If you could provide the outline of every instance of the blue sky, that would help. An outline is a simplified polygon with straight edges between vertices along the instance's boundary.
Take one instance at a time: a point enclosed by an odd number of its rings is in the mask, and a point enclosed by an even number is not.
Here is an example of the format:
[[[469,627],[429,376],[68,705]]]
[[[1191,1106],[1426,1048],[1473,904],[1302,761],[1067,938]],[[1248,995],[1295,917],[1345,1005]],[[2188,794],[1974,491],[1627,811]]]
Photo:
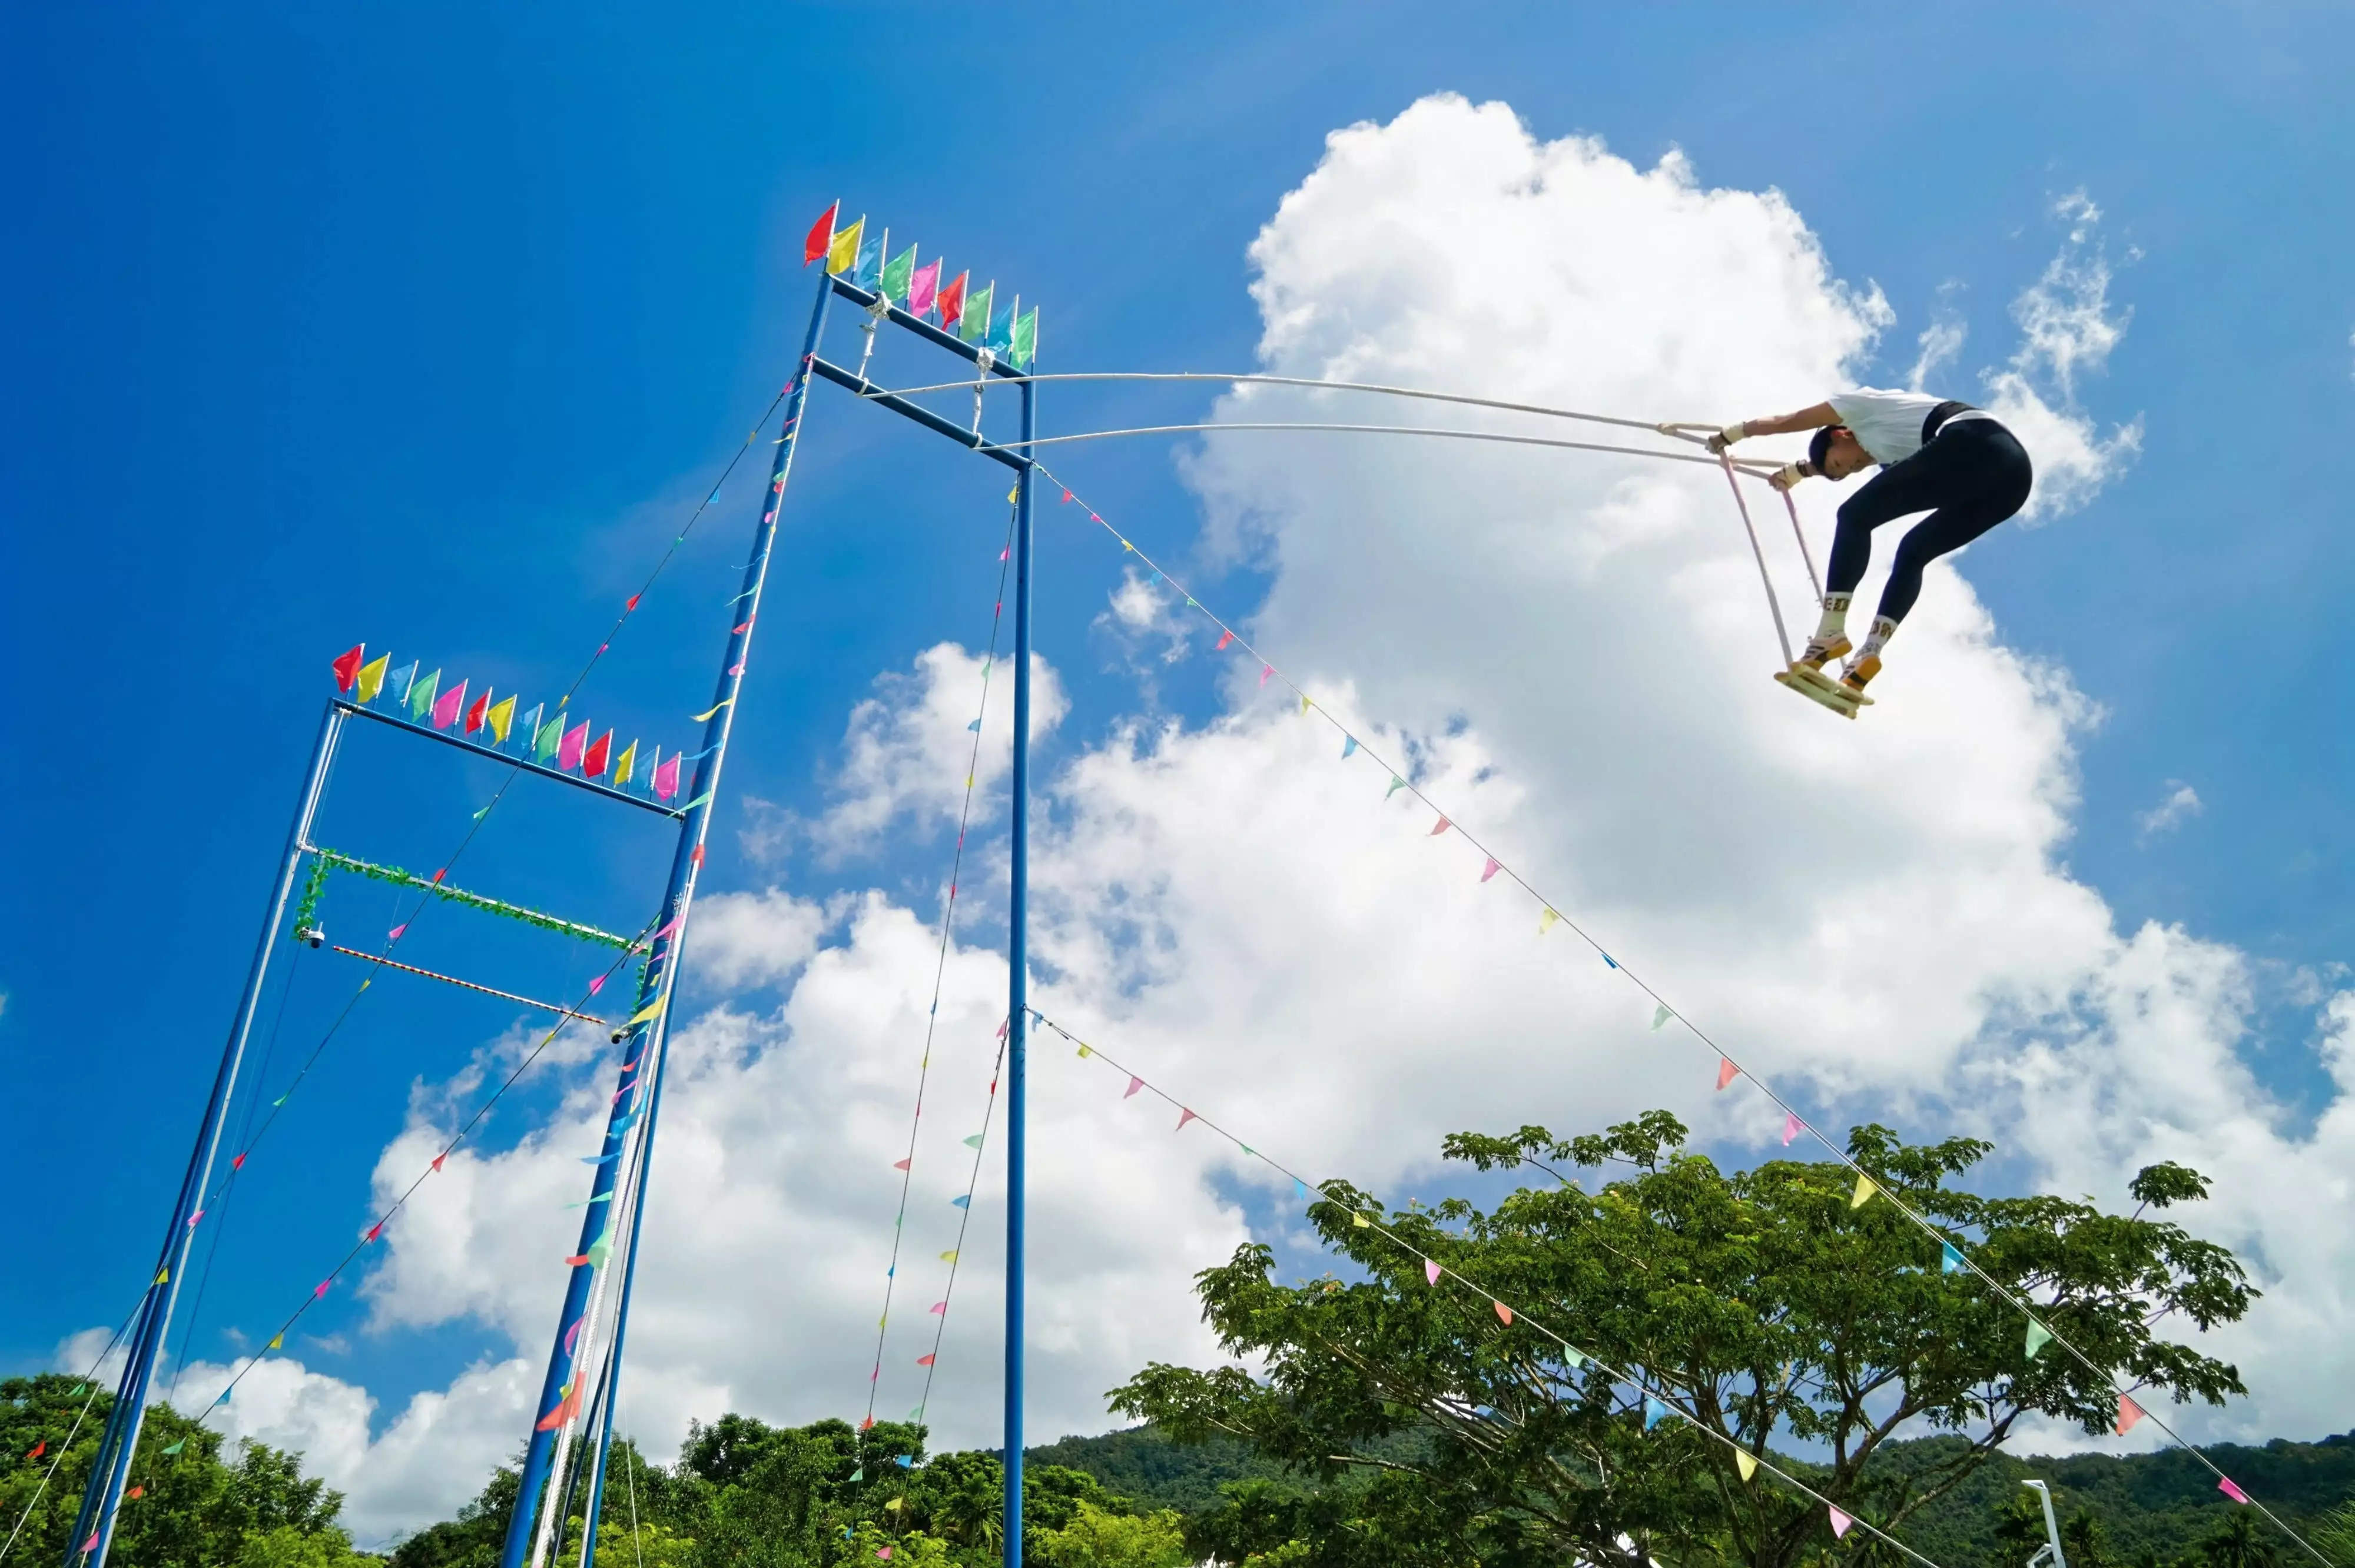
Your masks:
[[[16,597],[5,626],[19,698],[8,752],[0,1052],[11,1080],[0,1365],[40,1365],[63,1336],[121,1315],[151,1257],[244,967],[333,657],[354,641],[552,699],[783,380],[810,299],[799,236],[832,198],[1040,306],[1050,368],[1244,369],[1261,333],[1243,252],[1339,129],[1443,90],[1508,101],[1540,139],[1592,134],[1642,167],[1681,147],[1703,185],[1785,191],[1846,281],[1879,286],[1898,315],[1868,374],[1893,385],[1941,304],[1970,328],[1955,390],[2017,337],[2006,310],[2054,252],[2056,199],[2081,189],[2097,205],[2126,336],[2079,395],[2101,426],[2143,419],[2142,454],[2082,513],[1974,550],[1966,572],[2009,647],[2062,664],[2106,716],[2077,738],[2083,791],[2062,859],[2130,927],[2152,918],[2243,950],[2272,975],[2247,1059],[2292,1108],[2328,1097],[2298,969],[2326,975],[2350,954],[2339,701],[2350,564],[2340,452],[2355,388],[2350,220],[2349,19],[2330,6],[1751,14],[1557,7],[1316,5],[1193,7],[1182,22],[1100,7],[1028,7],[1001,16],[810,5],[707,13],[691,26],[610,7],[322,14],[309,8],[12,10],[0,25],[10,71],[0,503]],[[848,873],[810,855],[756,868],[738,851],[747,794],[806,818],[824,811],[850,705],[932,641],[986,638],[1003,485],[939,443],[827,395],[813,407],[707,886],[879,887],[917,899],[940,874],[940,835],[907,835]],[[401,1128],[411,1079],[447,1077],[497,1027],[446,998],[410,991],[356,1023],[323,1061],[319,1117],[287,1121],[282,1164],[227,1241],[198,1335],[265,1319],[353,1230],[377,1151]],[[688,738],[758,491],[752,480],[705,521],[580,701],[584,711],[671,747]],[[626,929],[659,889],[660,836],[539,790],[459,880]],[[1073,698],[1050,757],[1071,756],[1146,706],[1201,723],[1221,698],[1195,665],[1145,692],[1098,622],[1117,571],[1078,529],[1042,532],[1039,640]],[[494,786],[492,770],[362,735],[342,762],[322,842],[428,864]],[[1254,565],[1193,554],[1202,513],[1159,442],[1073,458],[1098,503],[1248,610],[1265,580]],[[343,1366],[386,1399],[444,1382],[481,1335],[456,1326],[357,1340]],[[584,961],[544,944],[450,928],[421,957],[552,994]],[[1208,393],[1050,390],[1048,427],[1202,418]],[[289,1010],[282,1052],[304,1047],[336,992],[320,957]],[[2203,805],[2169,832],[2137,826],[2181,782]],[[1826,875],[1840,873],[1838,795],[1822,800]],[[336,913],[357,931],[374,907],[343,888]],[[1475,360],[1444,380],[1483,391]]]

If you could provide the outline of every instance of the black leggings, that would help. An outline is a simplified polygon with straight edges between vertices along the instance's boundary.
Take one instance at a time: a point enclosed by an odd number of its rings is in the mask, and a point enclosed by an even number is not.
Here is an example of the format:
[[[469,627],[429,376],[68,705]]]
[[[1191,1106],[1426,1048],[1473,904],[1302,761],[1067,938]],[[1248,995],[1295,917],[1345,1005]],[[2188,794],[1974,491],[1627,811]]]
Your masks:
[[[1924,568],[1931,560],[1964,546],[2016,514],[2028,499],[2033,476],[2030,458],[2012,433],[1993,418],[1977,418],[1950,422],[1914,455],[1884,469],[1840,507],[1825,582],[1828,594],[1851,593],[1870,563],[1872,530],[1892,519],[1928,510],[1932,514],[1901,538],[1877,613],[1893,621],[1903,620],[1919,596]]]

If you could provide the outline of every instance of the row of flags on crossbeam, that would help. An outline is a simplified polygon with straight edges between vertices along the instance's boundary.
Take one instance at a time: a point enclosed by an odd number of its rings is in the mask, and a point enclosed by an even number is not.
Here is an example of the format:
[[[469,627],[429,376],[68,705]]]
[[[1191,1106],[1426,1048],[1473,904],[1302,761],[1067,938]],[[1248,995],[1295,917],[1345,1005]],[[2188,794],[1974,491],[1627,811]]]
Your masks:
[[[911,244],[896,258],[890,255],[889,228],[869,235],[865,215],[846,228],[836,228],[841,203],[837,202],[818,217],[805,237],[804,266],[823,260],[830,275],[842,276],[920,320],[935,317],[943,331],[954,333],[961,341],[987,348],[996,359],[1026,373],[1035,360],[1038,337],[1038,309],[1022,313],[1018,295],[1003,310],[994,310],[995,281],[975,291],[969,288],[969,270],[943,283],[944,261],[939,258],[918,267],[917,248]]]
[[[463,679],[444,689],[442,670],[420,673],[421,661],[400,669],[391,669],[389,653],[367,662],[363,644],[355,646],[331,662],[338,689],[364,707],[385,698],[388,708],[417,723],[482,737],[479,743],[498,751],[514,745],[517,756],[624,790],[642,791],[666,804],[679,795],[683,764],[703,756],[674,753],[666,758],[658,744],[643,758],[638,738],[616,749],[613,729],[592,737],[589,722],[571,723],[561,705],[550,715],[544,702],[518,717],[518,697],[511,694],[496,701],[487,683],[469,694],[469,683]]]

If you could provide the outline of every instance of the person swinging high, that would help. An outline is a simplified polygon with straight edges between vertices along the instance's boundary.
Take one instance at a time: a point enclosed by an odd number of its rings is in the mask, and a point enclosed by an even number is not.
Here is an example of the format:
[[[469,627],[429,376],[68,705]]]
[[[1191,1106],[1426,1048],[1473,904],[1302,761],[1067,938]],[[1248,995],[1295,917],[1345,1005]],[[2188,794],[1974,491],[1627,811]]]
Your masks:
[[[1875,464],[1882,470],[1839,506],[1818,627],[1799,657],[1777,678],[1853,719],[1868,684],[1881,669],[1881,652],[1917,599],[1927,563],[1968,544],[2019,512],[2030,494],[2033,472],[2029,455],[2010,430],[1983,408],[1923,394],[1862,387],[1842,393],[1798,412],[1730,425],[1706,442],[1713,454],[1751,437],[1814,430],[1806,460],[1783,467],[1769,482],[1781,492],[1815,474],[1838,481]],[[1880,604],[1861,647],[1852,648],[1845,626],[1851,598],[1869,564],[1873,530],[1895,518],[1926,511],[1931,514],[1901,538]],[[1837,684],[1822,673],[1825,664],[1854,651]]]

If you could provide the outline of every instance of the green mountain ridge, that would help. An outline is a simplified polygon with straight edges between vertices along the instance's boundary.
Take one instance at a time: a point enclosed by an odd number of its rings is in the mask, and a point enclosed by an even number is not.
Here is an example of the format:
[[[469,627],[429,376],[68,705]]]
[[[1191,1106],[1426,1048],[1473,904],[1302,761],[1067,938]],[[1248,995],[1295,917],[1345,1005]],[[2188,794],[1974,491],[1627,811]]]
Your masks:
[[[2181,1554],[2215,1529],[2235,1505],[2218,1489],[2214,1476],[2190,1452],[2174,1448],[2141,1455],[1998,1456],[1953,1492],[1916,1514],[1899,1533],[1908,1545],[1947,1566],[1998,1561],[2000,1513],[2031,1477],[2048,1481],[2061,1519],[2088,1511],[2104,1524],[2113,1552],[2128,1563],[2153,1552],[2162,1563]],[[1191,1515],[1219,1504],[1222,1484],[1258,1479],[1308,1491],[1314,1487],[1234,1442],[1179,1446],[1147,1425],[1095,1436],[1072,1436],[1026,1450],[1026,1463],[1081,1469],[1141,1508],[1169,1508]],[[2259,1447],[2222,1443],[2200,1452],[2295,1530],[2355,1496],[2355,1431],[2307,1444],[2277,1438]],[[1876,1459],[1876,1467],[1898,1473],[1924,1467],[1965,1440],[1935,1436],[1890,1444]]]

